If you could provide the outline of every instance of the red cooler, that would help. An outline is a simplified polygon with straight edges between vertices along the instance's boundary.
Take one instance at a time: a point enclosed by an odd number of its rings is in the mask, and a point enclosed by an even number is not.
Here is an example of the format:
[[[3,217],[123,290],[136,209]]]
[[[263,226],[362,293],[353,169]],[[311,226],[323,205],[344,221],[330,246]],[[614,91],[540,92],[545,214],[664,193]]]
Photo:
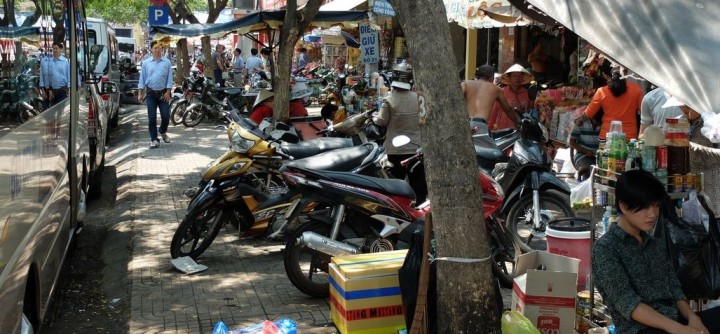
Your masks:
[[[577,283],[578,285],[578,291],[584,290],[585,282],[588,274],[590,271],[591,231],[590,221],[586,219],[572,217],[568,218],[558,219],[551,221],[546,229],[547,250],[551,253],[575,258],[580,260]]]

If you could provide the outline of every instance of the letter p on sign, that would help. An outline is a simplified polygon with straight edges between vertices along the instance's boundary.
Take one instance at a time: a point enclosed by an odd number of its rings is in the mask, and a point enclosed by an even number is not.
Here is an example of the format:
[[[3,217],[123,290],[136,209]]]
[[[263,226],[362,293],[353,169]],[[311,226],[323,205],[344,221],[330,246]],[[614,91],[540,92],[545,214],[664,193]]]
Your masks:
[[[168,6],[149,6],[149,17],[148,19],[149,25],[161,25],[168,24],[169,16]]]

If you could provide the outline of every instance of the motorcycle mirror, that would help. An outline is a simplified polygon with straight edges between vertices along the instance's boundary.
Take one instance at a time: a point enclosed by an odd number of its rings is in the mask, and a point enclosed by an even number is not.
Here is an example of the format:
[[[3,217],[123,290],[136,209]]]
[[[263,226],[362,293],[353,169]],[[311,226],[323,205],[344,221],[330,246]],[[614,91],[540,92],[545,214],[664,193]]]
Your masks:
[[[398,147],[403,146],[409,143],[410,143],[410,139],[408,136],[402,135],[401,135],[394,137],[392,140],[392,144],[394,147]]]
[[[275,129],[277,130],[288,131],[292,128],[287,124],[282,122],[278,122],[275,125]]]

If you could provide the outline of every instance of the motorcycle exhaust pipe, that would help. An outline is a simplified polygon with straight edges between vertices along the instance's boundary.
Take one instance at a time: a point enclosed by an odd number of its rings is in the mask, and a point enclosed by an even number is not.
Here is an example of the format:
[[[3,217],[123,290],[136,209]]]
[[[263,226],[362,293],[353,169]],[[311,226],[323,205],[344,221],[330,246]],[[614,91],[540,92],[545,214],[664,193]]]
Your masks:
[[[321,253],[331,256],[335,256],[355,254],[359,253],[360,250],[352,246],[326,237],[314,232],[307,231],[297,238],[297,242],[298,246],[304,246]]]

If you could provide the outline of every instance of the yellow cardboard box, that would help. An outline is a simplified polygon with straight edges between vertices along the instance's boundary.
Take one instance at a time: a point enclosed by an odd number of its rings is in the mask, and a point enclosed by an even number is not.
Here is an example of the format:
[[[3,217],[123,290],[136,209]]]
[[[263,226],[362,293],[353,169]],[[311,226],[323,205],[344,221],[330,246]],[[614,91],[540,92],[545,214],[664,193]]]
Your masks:
[[[331,318],[341,333],[346,334],[395,334],[405,329],[405,321],[399,285],[398,272],[404,261],[407,250],[363,254],[334,257],[330,266],[330,288]]]

